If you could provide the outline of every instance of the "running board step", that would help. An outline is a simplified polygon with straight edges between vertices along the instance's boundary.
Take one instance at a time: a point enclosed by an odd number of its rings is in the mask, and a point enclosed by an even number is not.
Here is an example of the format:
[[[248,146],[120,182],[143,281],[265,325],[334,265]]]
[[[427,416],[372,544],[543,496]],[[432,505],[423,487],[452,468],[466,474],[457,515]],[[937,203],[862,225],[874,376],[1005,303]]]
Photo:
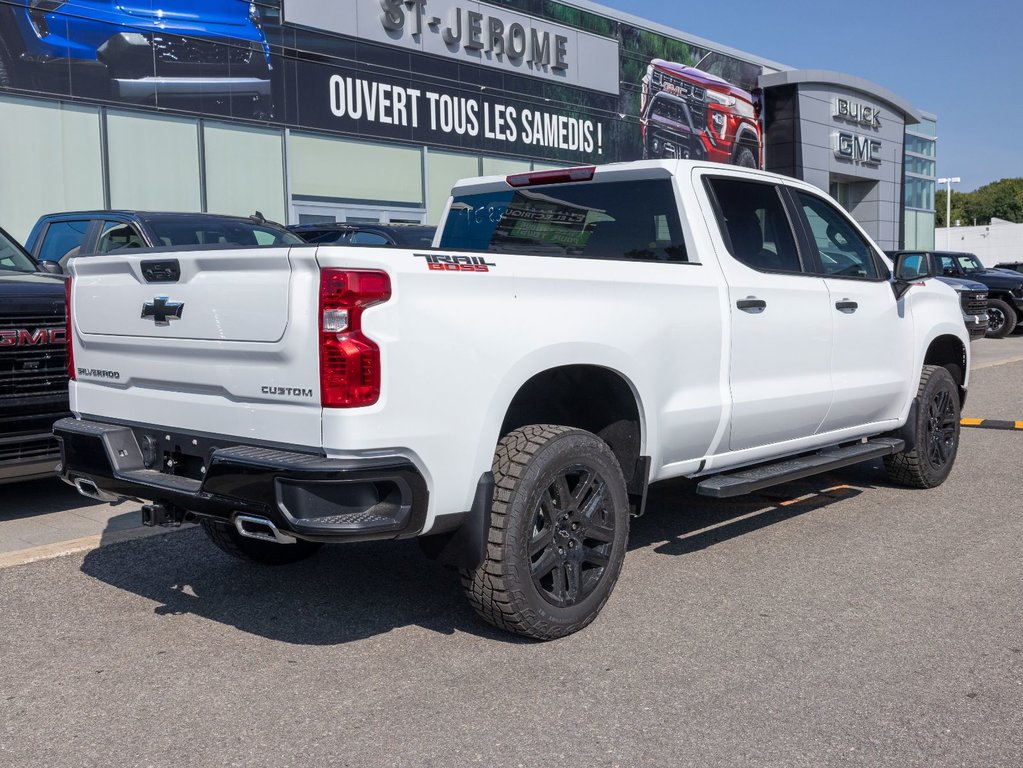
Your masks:
[[[700,482],[697,487],[697,494],[718,498],[728,498],[750,493],[768,487],[904,451],[905,444],[903,440],[895,438],[875,438],[868,441],[824,450],[817,453],[785,460],[771,464],[762,465],[728,474],[715,475]]]

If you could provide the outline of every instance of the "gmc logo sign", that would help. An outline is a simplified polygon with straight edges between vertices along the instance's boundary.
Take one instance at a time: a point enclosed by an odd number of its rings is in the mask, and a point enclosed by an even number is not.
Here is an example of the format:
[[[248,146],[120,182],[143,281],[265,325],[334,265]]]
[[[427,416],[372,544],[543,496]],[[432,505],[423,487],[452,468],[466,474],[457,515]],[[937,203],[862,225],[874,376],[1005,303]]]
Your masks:
[[[27,346],[62,345],[66,344],[66,330],[62,328],[45,328],[32,331],[25,329],[0,329],[0,348]]]

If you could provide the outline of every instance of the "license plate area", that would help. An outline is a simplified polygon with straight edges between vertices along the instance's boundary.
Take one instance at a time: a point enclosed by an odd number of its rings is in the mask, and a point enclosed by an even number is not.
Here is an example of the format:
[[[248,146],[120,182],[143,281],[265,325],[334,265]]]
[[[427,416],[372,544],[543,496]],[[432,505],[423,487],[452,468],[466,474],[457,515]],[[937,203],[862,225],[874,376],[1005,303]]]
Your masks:
[[[145,468],[169,475],[184,477],[200,481],[204,479],[213,451],[219,448],[230,447],[237,444],[212,439],[199,435],[172,431],[143,428],[133,428],[133,433],[138,444]]]

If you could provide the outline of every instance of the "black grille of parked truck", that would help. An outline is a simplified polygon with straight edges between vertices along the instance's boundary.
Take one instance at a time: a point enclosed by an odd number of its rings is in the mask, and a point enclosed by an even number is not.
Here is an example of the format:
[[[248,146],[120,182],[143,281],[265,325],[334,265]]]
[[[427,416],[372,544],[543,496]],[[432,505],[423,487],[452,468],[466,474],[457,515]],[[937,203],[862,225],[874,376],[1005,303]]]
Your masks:
[[[43,273],[32,259],[4,231],[0,229],[0,483],[52,475],[59,458],[59,448],[52,434],[52,423],[69,412],[65,334],[65,286],[61,277]]]

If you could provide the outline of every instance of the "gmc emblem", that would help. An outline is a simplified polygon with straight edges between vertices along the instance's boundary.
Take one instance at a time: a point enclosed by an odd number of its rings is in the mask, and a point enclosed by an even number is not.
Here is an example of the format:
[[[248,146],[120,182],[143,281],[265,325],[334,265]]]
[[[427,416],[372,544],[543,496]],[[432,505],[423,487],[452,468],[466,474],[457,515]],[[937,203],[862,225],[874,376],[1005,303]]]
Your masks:
[[[60,345],[66,344],[66,328],[42,328],[34,331],[30,331],[26,329],[0,329],[0,348],[24,346]]]

